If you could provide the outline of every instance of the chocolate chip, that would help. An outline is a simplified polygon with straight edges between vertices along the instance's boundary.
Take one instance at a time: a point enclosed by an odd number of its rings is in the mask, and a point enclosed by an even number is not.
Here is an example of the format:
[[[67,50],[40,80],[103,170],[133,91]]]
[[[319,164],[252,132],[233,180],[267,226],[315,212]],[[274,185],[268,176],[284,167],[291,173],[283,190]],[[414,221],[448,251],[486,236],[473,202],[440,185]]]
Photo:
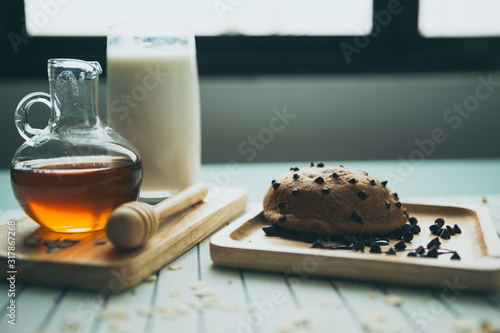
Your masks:
[[[314,164],[314,162],[310,162],[310,166],[312,167],[316,166]]]
[[[443,229],[442,233],[440,235],[441,238],[444,239],[450,239],[451,236],[447,229]]]
[[[435,224],[439,225],[439,227],[443,227],[445,222],[443,218],[438,218],[435,220]]]
[[[395,244],[394,248],[397,250],[404,250],[406,247],[406,245],[404,241],[402,240]]]
[[[399,202],[396,202],[395,204],[397,208],[401,208],[402,205],[401,202],[397,201]]]
[[[296,196],[300,194],[300,190],[298,189],[294,189],[291,191],[292,195]]]
[[[318,177],[315,179],[315,183],[319,184],[323,184],[324,183],[324,179],[322,177]]]
[[[370,253],[382,253],[381,248],[380,246],[376,244],[372,244],[370,248]]]
[[[321,190],[321,191],[323,194],[327,194],[330,193],[330,189],[326,187],[323,187]]]
[[[324,163],[322,162],[321,162],[316,165],[316,166],[322,168],[320,167],[324,167]]]
[[[430,226],[429,225],[429,229],[433,234],[439,229],[440,229],[439,225],[435,224],[434,224]]]
[[[401,229],[402,229],[404,233],[410,232],[412,226],[410,224],[406,224],[402,226]]]
[[[437,246],[433,246],[435,247],[430,248],[428,252],[427,253],[427,257],[436,258],[437,258],[439,253],[438,251],[438,247]]]
[[[418,220],[414,217],[410,217],[408,220],[411,225],[414,225],[418,223]]]
[[[427,249],[431,249],[432,247],[441,245],[441,243],[438,237],[436,237],[430,241],[427,245]]]
[[[446,229],[449,233],[451,235],[455,235],[455,231],[454,230],[451,226],[448,225],[447,224]]]
[[[392,247],[385,253],[388,255],[396,255],[396,253]]]
[[[360,199],[365,200],[369,195],[364,192],[365,191],[359,191],[357,195]]]
[[[454,253],[450,259],[453,260],[459,260],[461,259],[457,252],[454,252]]]
[[[421,232],[421,228],[417,225],[416,224],[412,226],[410,230],[411,232],[411,233],[415,234],[419,234]]]
[[[279,217],[278,220],[280,222],[285,222],[287,218],[285,218],[287,217],[283,215]]]
[[[399,199],[398,194],[395,192],[391,194],[397,199],[398,201]]]
[[[418,255],[414,252],[409,252],[407,256],[410,257],[415,257]]]
[[[100,240],[102,241],[98,241],[93,244],[95,245],[105,245],[107,242],[104,240]]]
[[[404,209],[403,213],[408,219],[409,217],[409,215],[407,211],[405,210]]]
[[[67,238],[62,240],[64,240],[64,241],[73,243],[75,244],[80,242],[80,239]]]
[[[274,184],[272,185],[275,190],[279,188],[280,187],[280,183],[274,182],[276,183],[272,183]]]
[[[39,246],[41,243],[41,237],[35,236],[34,237],[26,238],[23,243],[26,246]]]
[[[442,228],[441,228],[439,229],[435,232],[436,237],[437,236],[441,236],[442,232],[443,234],[444,229]]]
[[[317,241],[313,243],[312,248],[324,248],[324,246],[322,242],[318,241]]]
[[[408,232],[404,234],[403,237],[404,241],[406,242],[410,242],[412,241],[414,237],[412,233],[410,232]]]
[[[358,252],[364,252],[364,248],[365,246],[363,242],[355,242],[353,246],[353,249]]]
[[[369,183],[373,186],[377,185],[376,184],[375,180],[370,180]]]
[[[338,173],[337,172],[333,172],[331,177],[333,178],[337,178],[340,177]]]
[[[271,182],[272,185],[277,181],[273,179]]]
[[[457,234],[461,234],[462,232],[460,228],[456,223],[453,228],[454,232]]]
[[[382,187],[386,187],[386,186],[388,182],[387,180],[383,181],[380,183],[384,186]]]
[[[280,201],[278,204],[279,209],[284,209],[286,206],[286,202],[284,201]]]
[[[391,203],[387,201],[384,201],[385,205],[387,209],[390,209],[391,205]]]
[[[402,238],[404,234],[404,231],[400,228],[398,228],[392,231],[392,233],[393,237],[398,240]]]
[[[293,174],[293,179],[297,180],[298,179],[300,178],[300,175],[296,173]]]
[[[356,184],[357,182],[358,181],[354,178],[350,178],[349,180],[348,178],[348,182],[352,184]]]
[[[290,171],[297,171],[300,169],[297,167],[292,167],[291,166]]]
[[[353,211],[353,214],[352,212],[351,217],[356,223],[363,224],[363,221],[361,216],[355,211]]]
[[[423,246],[419,246],[415,251],[416,253],[420,255],[425,253],[425,248]]]

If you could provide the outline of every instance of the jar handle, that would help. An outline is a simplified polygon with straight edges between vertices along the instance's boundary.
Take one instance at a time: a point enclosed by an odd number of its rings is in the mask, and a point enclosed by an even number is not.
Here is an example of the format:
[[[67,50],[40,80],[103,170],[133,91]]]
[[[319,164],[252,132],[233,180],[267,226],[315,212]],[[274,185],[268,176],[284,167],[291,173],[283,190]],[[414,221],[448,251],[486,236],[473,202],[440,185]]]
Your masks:
[[[29,125],[27,116],[30,108],[35,102],[40,102],[46,105],[50,108],[52,107],[51,99],[49,94],[41,92],[35,92],[27,95],[20,101],[16,109],[15,116],[15,123],[20,134],[25,140],[27,140],[41,132],[43,129],[33,128]]]

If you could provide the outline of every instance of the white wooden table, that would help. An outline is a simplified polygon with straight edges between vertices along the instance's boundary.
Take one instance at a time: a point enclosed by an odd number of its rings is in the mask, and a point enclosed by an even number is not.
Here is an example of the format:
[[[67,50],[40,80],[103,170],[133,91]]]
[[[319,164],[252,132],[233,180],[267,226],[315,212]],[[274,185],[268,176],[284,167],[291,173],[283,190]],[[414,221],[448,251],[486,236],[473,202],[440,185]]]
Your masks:
[[[500,291],[492,293],[470,293],[459,282],[455,289],[443,283],[443,288],[429,289],[313,277],[303,273],[291,275],[218,267],[213,265],[209,256],[209,237],[135,288],[116,294],[108,290],[94,292],[26,285],[16,282],[16,326],[8,325],[9,283],[0,282],[0,332],[215,332],[461,332],[500,332]],[[396,187],[401,198],[436,203],[481,205],[490,211],[497,230],[500,234],[500,160],[486,161],[449,161],[427,162]],[[227,165],[211,165],[203,167],[202,179],[214,185],[225,186],[243,186],[249,189],[251,206],[259,205],[271,179],[278,176],[292,166],[302,166],[306,163],[238,165],[242,169],[224,179]],[[381,179],[386,171],[398,172],[399,162],[342,163],[353,170],[361,167]],[[2,186],[3,206],[0,215],[0,223],[23,217],[22,211],[11,205],[13,201],[9,188]],[[4,171],[0,173],[0,184],[8,184],[8,173]],[[470,169],[475,167],[474,180],[469,180]],[[462,178],[461,187],[455,183]]]

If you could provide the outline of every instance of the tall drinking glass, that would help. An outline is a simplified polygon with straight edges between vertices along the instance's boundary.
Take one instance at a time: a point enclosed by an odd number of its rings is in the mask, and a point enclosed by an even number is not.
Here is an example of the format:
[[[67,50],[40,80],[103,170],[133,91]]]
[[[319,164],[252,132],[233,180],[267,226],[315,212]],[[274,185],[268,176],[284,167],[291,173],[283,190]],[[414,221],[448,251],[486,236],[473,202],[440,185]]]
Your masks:
[[[124,23],[111,26],[108,33],[107,52],[107,121],[109,125],[132,143],[138,150],[143,162],[143,180],[140,196],[142,200],[153,202],[167,197],[197,181],[201,160],[201,142],[199,88],[197,69],[195,39],[191,29],[182,25],[170,23]]]

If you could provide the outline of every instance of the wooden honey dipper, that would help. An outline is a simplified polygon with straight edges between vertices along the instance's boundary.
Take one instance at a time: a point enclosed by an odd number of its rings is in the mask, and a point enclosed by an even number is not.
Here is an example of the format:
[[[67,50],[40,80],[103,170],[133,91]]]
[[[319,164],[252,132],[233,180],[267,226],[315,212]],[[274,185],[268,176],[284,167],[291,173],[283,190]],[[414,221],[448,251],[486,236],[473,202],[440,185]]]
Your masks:
[[[117,248],[127,250],[133,249],[145,244],[150,237],[155,233],[158,227],[159,221],[180,211],[204,199],[208,193],[208,189],[206,184],[199,182],[183,190],[153,206],[151,206],[143,202],[128,202],[116,208],[109,217],[106,227],[106,233],[108,238]]]

